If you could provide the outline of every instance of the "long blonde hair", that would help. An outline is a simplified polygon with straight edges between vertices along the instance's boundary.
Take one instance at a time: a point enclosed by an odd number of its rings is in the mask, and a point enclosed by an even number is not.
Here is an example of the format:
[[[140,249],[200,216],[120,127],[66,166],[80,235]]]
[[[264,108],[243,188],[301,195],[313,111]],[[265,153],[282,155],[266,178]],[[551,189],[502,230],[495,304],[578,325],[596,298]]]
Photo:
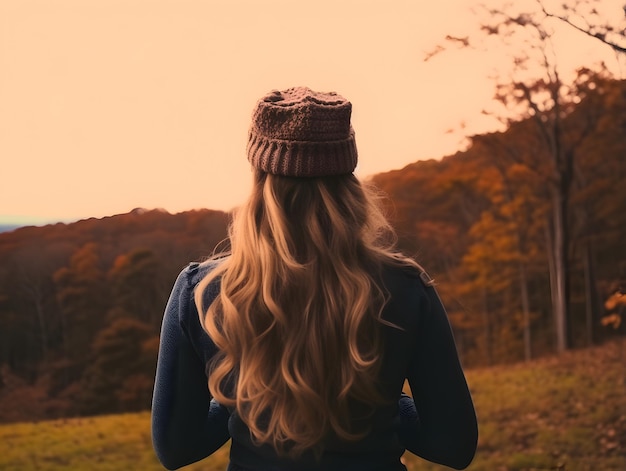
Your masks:
[[[417,265],[393,250],[394,233],[369,192],[353,175],[312,178],[281,177],[256,171],[252,194],[246,204],[237,211],[230,228],[231,254],[199,283],[195,299],[204,327],[220,351],[211,365],[208,384],[211,394],[223,405],[233,407],[249,428],[256,443],[267,443],[280,453],[297,456],[305,450],[318,448],[329,432],[343,439],[356,440],[366,432],[351,426],[348,403],[353,400],[370,407],[383,401],[376,384],[381,355],[380,329],[386,294],[377,275],[384,263]],[[205,312],[202,304],[203,294],[210,283],[220,279],[220,292]]]

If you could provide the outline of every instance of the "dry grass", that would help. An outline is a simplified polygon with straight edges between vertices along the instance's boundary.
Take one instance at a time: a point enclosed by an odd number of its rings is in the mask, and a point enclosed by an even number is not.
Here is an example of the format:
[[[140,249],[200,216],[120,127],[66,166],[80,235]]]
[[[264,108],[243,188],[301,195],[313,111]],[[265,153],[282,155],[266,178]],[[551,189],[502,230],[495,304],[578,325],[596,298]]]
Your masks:
[[[612,342],[601,347],[570,352],[560,356],[521,364],[468,371],[468,379],[476,404],[480,427],[479,452],[469,469],[473,471],[546,470],[575,471],[626,471],[626,342]],[[0,468],[4,471],[79,471],[162,470],[152,450],[149,428],[149,413],[132,414],[4,425],[0,426]],[[228,446],[213,456],[185,469],[191,471],[225,471],[228,459]],[[405,459],[409,471],[432,471],[448,469],[430,464],[408,453]]]

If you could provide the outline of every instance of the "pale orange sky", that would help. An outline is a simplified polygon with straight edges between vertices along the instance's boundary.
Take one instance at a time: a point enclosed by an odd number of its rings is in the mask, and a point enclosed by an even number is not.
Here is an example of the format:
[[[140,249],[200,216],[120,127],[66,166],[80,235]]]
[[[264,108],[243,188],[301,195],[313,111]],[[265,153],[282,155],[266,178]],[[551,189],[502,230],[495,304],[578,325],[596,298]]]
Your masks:
[[[204,207],[227,210],[241,203],[249,191],[250,171],[244,152],[250,114],[257,99],[271,89],[303,85],[322,91],[335,90],[353,102],[353,120],[360,157],[357,173],[360,177],[398,168],[422,158],[440,158],[462,147],[464,135],[496,129],[497,120],[480,115],[493,96],[494,83],[486,78],[495,68],[508,62],[496,54],[449,51],[424,64],[423,57],[447,34],[463,33],[478,22],[467,10],[472,1],[362,0],[271,1],[241,0],[0,0],[0,222],[14,220],[56,221],[124,213],[136,207],[161,208],[174,212]],[[612,55],[597,42],[570,31],[562,38],[564,64],[570,68],[604,59],[620,70]]]

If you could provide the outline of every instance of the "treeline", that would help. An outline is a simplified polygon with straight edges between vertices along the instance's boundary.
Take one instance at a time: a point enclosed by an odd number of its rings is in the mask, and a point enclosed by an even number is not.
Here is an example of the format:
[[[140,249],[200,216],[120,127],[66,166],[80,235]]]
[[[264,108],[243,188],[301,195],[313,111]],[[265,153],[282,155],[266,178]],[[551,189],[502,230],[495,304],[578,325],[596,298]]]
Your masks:
[[[626,112],[626,83],[582,70],[575,94],[566,106],[533,109],[530,118],[512,124],[504,131],[474,137],[468,150],[438,161],[419,161],[402,169],[375,176],[374,182],[390,196],[390,213],[399,234],[401,247],[422,262],[436,279],[454,325],[457,340],[466,364],[489,364],[527,359],[559,350],[559,339],[568,348],[590,345],[624,327],[620,311],[626,304],[626,295],[605,306],[605,301],[617,292],[623,292],[626,273]],[[563,320],[554,315],[559,301],[560,290],[564,290]]]
[[[626,82],[589,75],[582,84],[571,107],[561,110],[557,120],[549,108],[521,121],[512,123],[506,131],[473,137],[469,150],[439,160],[419,161],[403,169],[374,176],[373,181],[388,194],[389,213],[399,235],[400,248],[423,264],[435,279],[449,312],[465,366],[518,361],[556,351],[557,323],[554,316],[557,284],[555,240],[565,241],[567,301],[567,340],[570,347],[586,346],[614,334],[618,321],[606,327],[601,324],[607,313],[603,300],[616,291],[626,272],[626,106]],[[229,214],[217,211],[193,211],[173,215],[159,210],[136,210],[126,215],[39,227],[27,227],[0,235],[0,421],[19,420],[136,410],[149,408],[162,312],[176,275],[187,262],[204,258],[226,237]],[[556,222],[555,195],[563,196],[565,214]],[[557,164],[553,157],[555,137],[567,165]],[[572,180],[566,192],[561,191],[568,171]]]
[[[130,213],[101,219],[89,219],[74,223],[22,228],[0,235],[0,421],[92,414],[145,409],[149,407],[158,347],[158,337],[163,311],[176,276],[188,262],[206,257],[227,235],[228,214],[217,211],[201,210],[172,215],[160,210],[149,211],[138,209]]]

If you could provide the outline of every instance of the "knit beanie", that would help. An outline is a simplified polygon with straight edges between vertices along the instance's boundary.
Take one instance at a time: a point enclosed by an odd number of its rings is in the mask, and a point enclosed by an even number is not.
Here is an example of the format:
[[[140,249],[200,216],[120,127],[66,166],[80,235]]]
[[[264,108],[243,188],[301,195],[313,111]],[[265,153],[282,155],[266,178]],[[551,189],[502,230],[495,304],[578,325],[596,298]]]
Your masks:
[[[354,133],[350,123],[352,104],[335,92],[325,93],[316,92],[306,87],[296,87],[282,91],[274,90],[262,98],[257,104],[253,113],[247,148],[248,159],[254,167],[271,174],[296,177],[315,177],[353,173],[357,162],[357,152]]]

